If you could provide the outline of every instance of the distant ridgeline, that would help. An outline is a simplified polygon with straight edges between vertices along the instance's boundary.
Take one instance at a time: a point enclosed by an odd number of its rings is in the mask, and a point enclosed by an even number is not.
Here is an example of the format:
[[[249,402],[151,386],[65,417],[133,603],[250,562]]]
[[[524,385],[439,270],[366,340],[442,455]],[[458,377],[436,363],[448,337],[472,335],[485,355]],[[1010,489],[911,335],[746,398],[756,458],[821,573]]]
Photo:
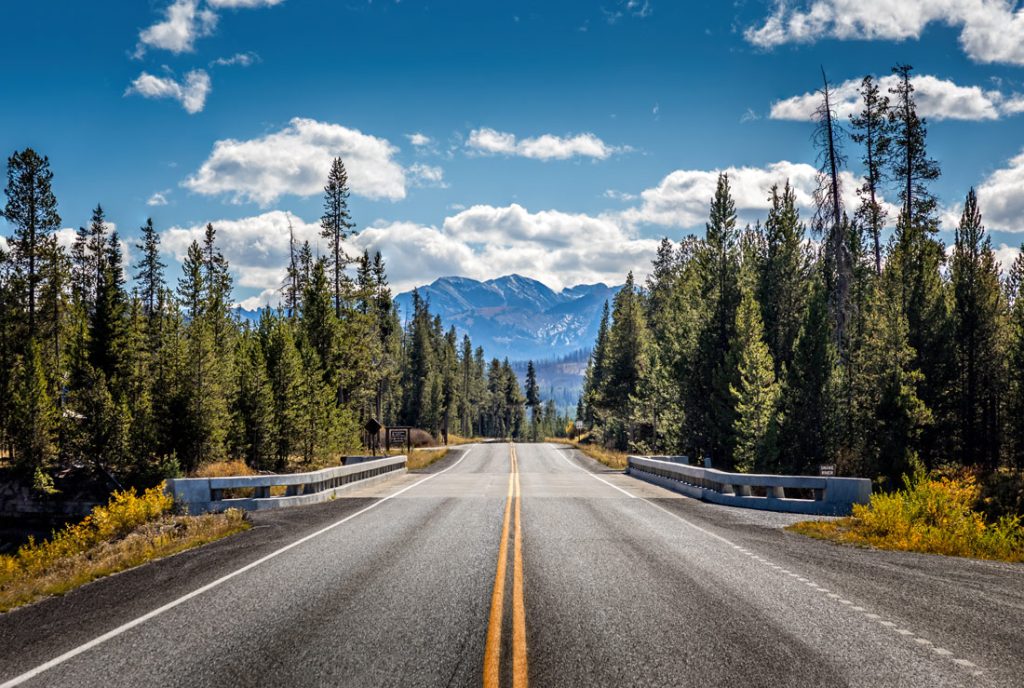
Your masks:
[[[551,361],[591,347],[596,336],[603,304],[613,298],[620,288],[599,284],[574,286],[556,292],[538,281],[517,275],[510,275],[482,282],[464,277],[444,277],[418,289],[419,295],[429,303],[431,312],[440,315],[446,324],[454,324],[460,332],[468,333],[475,344],[483,346],[487,356],[517,362],[530,360]],[[412,292],[406,292],[396,297],[403,321],[411,312]]]
[[[417,290],[420,296],[429,303],[431,312],[440,315],[446,324],[454,324],[459,332],[469,334],[474,343],[483,347],[487,357],[508,358],[520,379],[524,379],[527,361],[533,360],[537,369],[538,383],[543,397],[554,399],[560,412],[574,410],[582,389],[583,377],[592,344],[596,336],[603,304],[613,299],[620,287],[601,284],[579,285],[556,292],[538,281],[517,274],[484,281],[461,277],[444,277]],[[411,313],[412,291],[397,295],[396,300],[403,320]]]

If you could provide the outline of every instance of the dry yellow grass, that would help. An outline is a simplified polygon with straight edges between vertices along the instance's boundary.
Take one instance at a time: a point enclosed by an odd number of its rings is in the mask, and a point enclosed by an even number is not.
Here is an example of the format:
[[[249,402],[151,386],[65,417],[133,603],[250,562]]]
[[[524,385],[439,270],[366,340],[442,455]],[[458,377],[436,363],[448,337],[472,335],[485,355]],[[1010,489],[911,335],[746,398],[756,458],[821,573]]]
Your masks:
[[[245,476],[255,475],[258,473],[242,460],[232,460],[228,461],[218,461],[205,464],[199,467],[190,477],[207,478]]]
[[[986,522],[982,514],[975,510],[980,489],[972,476],[962,477],[931,479],[922,477],[907,481],[906,488],[891,494],[874,494],[869,505],[855,505],[852,517],[829,521],[812,521],[797,523],[787,529],[806,536],[859,546],[1024,563],[1024,528],[1019,517],[1003,517],[995,522]]]
[[[232,509],[225,513],[196,516],[175,515],[170,512],[173,502],[160,485],[138,496],[132,491],[115,493],[107,505],[98,507],[80,523],[65,527],[50,540],[37,543],[31,540],[14,554],[0,556],[0,613],[48,596],[63,594],[93,580],[213,541],[248,528],[248,523],[241,512]]]
[[[586,455],[615,470],[624,470],[627,466],[628,453],[605,448],[599,445],[579,442],[564,438],[545,438],[547,442],[563,444],[572,446]]]
[[[414,451],[410,453],[407,458],[407,470],[419,470],[427,467],[446,456],[448,452],[448,447],[441,447],[436,449]]]

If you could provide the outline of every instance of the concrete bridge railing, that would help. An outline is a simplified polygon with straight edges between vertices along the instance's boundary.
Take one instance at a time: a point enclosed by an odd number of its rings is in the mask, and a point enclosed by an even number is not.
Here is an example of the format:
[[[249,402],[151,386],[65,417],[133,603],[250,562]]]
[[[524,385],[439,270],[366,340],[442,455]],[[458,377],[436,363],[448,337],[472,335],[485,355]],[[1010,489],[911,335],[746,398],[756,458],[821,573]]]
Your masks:
[[[651,457],[629,456],[627,471],[630,475],[707,502],[731,506],[816,515],[847,515],[851,513],[853,504],[865,504],[869,502],[871,491],[871,481],[863,478],[830,477],[732,473],[680,463],[677,457]],[[787,490],[800,493],[799,497],[787,494]]]
[[[350,486],[406,469],[406,455],[361,461],[357,463],[305,473],[229,477],[172,479],[166,481],[166,491],[193,514],[236,508],[247,510],[258,510],[310,504],[328,500]],[[251,496],[231,497],[229,491],[251,491]]]

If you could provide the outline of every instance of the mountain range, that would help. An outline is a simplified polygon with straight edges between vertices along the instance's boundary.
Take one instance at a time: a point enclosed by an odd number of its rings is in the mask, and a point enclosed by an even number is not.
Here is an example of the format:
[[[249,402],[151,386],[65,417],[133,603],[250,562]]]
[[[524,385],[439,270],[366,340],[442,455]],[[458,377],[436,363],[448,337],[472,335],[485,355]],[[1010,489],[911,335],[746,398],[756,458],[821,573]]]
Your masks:
[[[431,312],[440,315],[446,326],[455,325],[458,332],[469,334],[474,346],[482,346],[487,357],[507,358],[513,361],[558,359],[592,346],[597,334],[603,304],[613,298],[620,287],[601,284],[578,285],[555,291],[536,280],[514,274],[484,281],[462,277],[442,277],[430,284],[417,289],[419,296],[427,301]],[[412,313],[412,292],[403,292],[396,297],[403,321]]]

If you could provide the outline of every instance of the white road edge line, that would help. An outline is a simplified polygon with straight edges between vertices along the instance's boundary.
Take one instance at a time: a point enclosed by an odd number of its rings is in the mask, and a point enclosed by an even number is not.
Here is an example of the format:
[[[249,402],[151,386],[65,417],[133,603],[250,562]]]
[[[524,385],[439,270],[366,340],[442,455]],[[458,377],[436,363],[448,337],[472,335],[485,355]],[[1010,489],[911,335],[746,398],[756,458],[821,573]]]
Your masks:
[[[453,464],[377,501],[370,505],[313,533],[305,536],[201,587],[139,617],[113,629],[26,672],[1,684],[0,688],[12,688],[21,684],[146,622],[290,550],[327,532],[432,479],[454,468],[462,462],[477,446],[468,450]]]
[[[637,496],[603,479],[595,474],[588,471],[574,463],[563,454],[555,451],[556,455],[563,459],[563,460],[574,468],[599,481],[610,487],[614,488],[625,495],[630,498],[638,498]],[[549,443],[547,447],[553,450],[555,449]]]

